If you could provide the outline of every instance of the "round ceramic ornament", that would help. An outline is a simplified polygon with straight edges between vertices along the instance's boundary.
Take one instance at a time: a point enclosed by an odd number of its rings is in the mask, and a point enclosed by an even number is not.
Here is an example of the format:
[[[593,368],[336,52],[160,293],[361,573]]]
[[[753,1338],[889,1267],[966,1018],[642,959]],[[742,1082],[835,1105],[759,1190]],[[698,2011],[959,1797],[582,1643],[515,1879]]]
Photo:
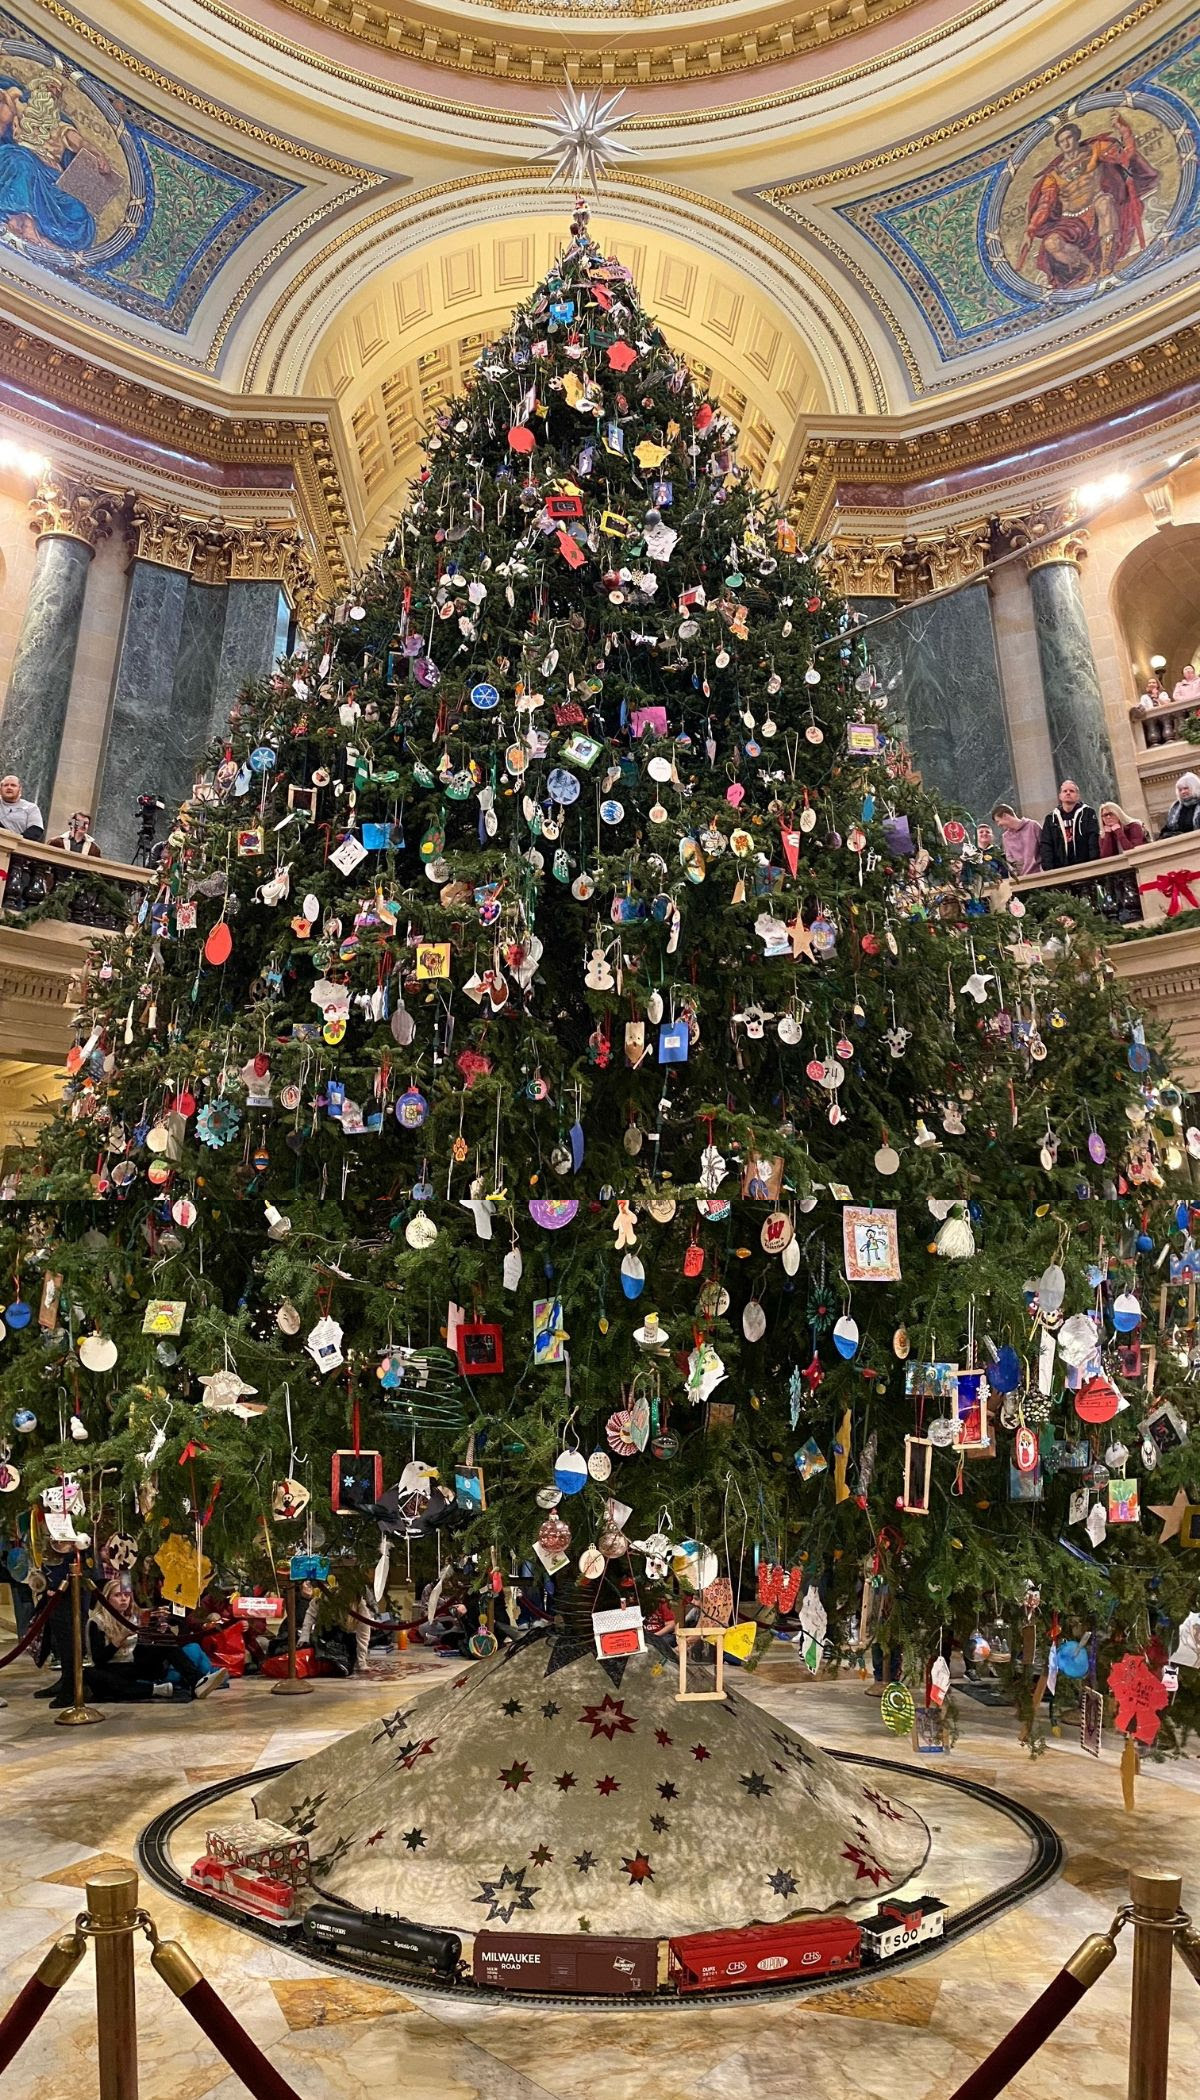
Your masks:
[[[1104,1140],[1097,1130],[1091,1130],[1087,1142],[1087,1147],[1090,1158],[1095,1164],[1100,1165],[1104,1164],[1107,1158],[1107,1148]]]
[[[729,1310],[730,1296],[725,1286],[716,1278],[711,1278],[703,1285],[697,1301],[700,1315],[707,1320],[721,1318]]]
[[[900,1155],[889,1143],[879,1147],[874,1156],[874,1166],[879,1173],[886,1176],[894,1175],[900,1167]]]
[[[78,1353],[81,1364],[90,1371],[98,1374],[109,1370],[116,1364],[118,1357],[117,1345],[110,1337],[95,1334],[86,1336],[80,1341]]]
[[[930,1422],[924,1432],[926,1438],[937,1447],[948,1447],[956,1441],[958,1433],[958,1426],[954,1418],[949,1416],[941,1416]]]
[[[29,1434],[37,1429],[37,1418],[34,1412],[26,1408],[19,1408],[14,1412],[13,1423],[17,1431],[23,1434]]]
[[[401,1127],[407,1129],[417,1129],[423,1125],[429,1115],[429,1103],[425,1096],[416,1087],[409,1087],[405,1092],[399,1095],[394,1105],[394,1114]]]
[[[1057,1263],[1050,1263],[1043,1272],[1037,1287],[1039,1307],[1043,1313],[1057,1313],[1061,1308],[1065,1296],[1066,1284],[1065,1273]]]
[[[670,1198],[654,1198],[647,1201],[646,1208],[651,1218],[660,1225],[670,1223],[675,1215],[677,1206],[675,1200]]]
[[[563,1449],[555,1461],[554,1474],[555,1483],[564,1496],[572,1496],[581,1492],[588,1481],[588,1466],[580,1451],[576,1449]]]
[[[4,1322],[11,1330],[21,1330],[28,1326],[32,1317],[32,1308],[28,1303],[18,1298],[13,1301],[4,1311]]]
[[[794,1236],[784,1249],[781,1259],[781,1265],[786,1275],[793,1277],[798,1273],[801,1263],[801,1252],[799,1243]]]
[[[21,1476],[19,1469],[12,1465],[7,1445],[0,1452],[0,1493],[12,1493],[20,1486]]]
[[[581,789],[579,779],[564,768],[555,768],[550,772],[547,782],[548,791],[553,800],[564,806],[569,806],[578,799]]]
[[[579,1557],[578,1570],[581,1577],[588,1581],[595,1581],[604,1575],[606,1564],[604,1555],[594,1546],[589,1546]]]
[[[786,1013],[780,1016],[777,1025],[777,1035],[782,1042],[789,1046],[793,1046],[801,1040],[802,1032],[801,1025],[795,1015]]]
[[[161,1123],[156,1123],[147,1132],[145,1141],[147,1150],[154,1154],[160,1155],[166,1152],[170,1141],[170,1135],[165,1125]]]
[[[498,706],[500,697],[497,688],[489,682],[481,682],[470,689],[470,699],[473,705],[481,711],[492,711]]]
[[[610,1479],[612,1471],[612,1461],[608,1453],[601,1449],[596,1449],[589,1454],[587,1465],[588,1474],[592,1480],[601,1483]]]
[[[760,1301],[751,1298],[743,1309],[742,1322],[743,1332],[747,1340],[754,1342],[761,1340],[766,1331],[767,1322],[765,1311]]]
[[[764,1251],[770,1254],[782,1254],[795,1238],[793,1221],[786,1211],[775,1210],[765,1219],[760,1231],[760,1243]]]
[[[1100,1373],[1087,1380],[1074,1395],[1075,1412],[1081,1420],[1090,1423],[1098,1423],[1110,1420],[1117,1414],[1121,1405],[1120,1395],[1109,1379]]]
[[[1091,1659],[1087,1644],[1077,1640],[1067,1640],[1057,1644],[1057,1665],[1059,1674],[1071,1680],[1083,1679],[1089,1674]]]
[[[640,1297],[645,1286],[645,1271],[643,1263],[637,1256],[627,1253],[623,1258],[620,1269],[620,1277],[622,1290],[626,1299],[632,1301]]]
[[[438,1226],[423,1210],[410,1220],[405,1227],[405,1238],[408,1245],[415,1250],[420,1251],[432,1246],[438,1236]]]
[[[1121,1333],[1131,1333],[1141,1322],[1143,1315],[1139,1299],[1131,1292],[1123,1292],[1113,1302],[1111,1315],[1114,1328]]]
[[[1015,1391],[1021,1381],[1021,1364],[1017,1351],[1009,1345],[1002,1346],[993,1361],[985,1367],[985,1376],[991,1392],[1004,1394]]]
[[[840,1356],[846,1360],[853,1358],[859,1346],[860,1335],[857,1323],[851,1315],[844,1315],[839,1318],[832,1331],[832,1338]]]
[[[562,1491],[557,1485],[548,1485],[538,1490],[535,1498],[538,1506],[545,1510],[552,1510],[558,1507],[562,1499]]]

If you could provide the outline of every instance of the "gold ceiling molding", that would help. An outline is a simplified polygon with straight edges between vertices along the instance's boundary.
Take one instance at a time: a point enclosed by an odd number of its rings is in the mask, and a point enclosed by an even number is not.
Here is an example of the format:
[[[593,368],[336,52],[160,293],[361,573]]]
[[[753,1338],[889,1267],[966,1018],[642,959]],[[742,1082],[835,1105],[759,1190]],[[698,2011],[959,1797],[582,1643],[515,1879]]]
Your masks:
[[[675,129],[705,121],[715,113],[728,120],[798,103],[871,77],[925,53],[1007,5],[1009,0],[977,0],[951,21],[865,61],[761,97],[744,99],[715,110],[689,110],[677,115],[644,116],[638,118],[638,130]],[[198,0],[196,4],[278,54],[352,86],[363,87],[388,98],[436,113],[478,121],[480,105],[438,97],[331,60],[295,40],[277,35],[216,0]],[[488,121],[499,126],[528,126],[528,117],[488,109]],[[471,71],[482,75],[485,70],[472,56]],[[672,62],[669,79],[674,82],[680,78]],[[38,5],[56,4],[56,0],[35,0]],[[356,11],[366,14],[366,7],[359,5]],[[638,78],[637,86],[650,84]]]
[[[885,539],[837,535],[821,558],[821,566],[833,589],[842,597],[891,597],[906,603],[938,590],[957,586],[980,576],[989,558],[991,535],[986,521],[979,520],[963,526],[898,535]]]
[[[1191,324],[1108,365],[1015,402],[930,430],[894,430],[890,435],[815,434],[807,444],[793,482],[791,507],[807,539],[819,536],[842,489],[879,487],[898,490],[939,482],[953,473],[1008,460],[1021,473],[1023,458],[1048,444],[1095,430],[1094,452],[1108,450],[1114,442],[1108,424],[1200,380],[1200,324]],[[1030,479],[1062,479],[1079,465],[1057,460],[1033,470]],[[1195,420],[1195,409],[1190,407],[1152,427],[1165,430],[1184,418]],[[882,505],[862,507],[875,515],[889,515]],[[1127,443],[1132,434],[1126,427],[1118,436]],[[846,505],[857,513],[861,507],[850,498]]]
[[[1131,9],[1094,36],[1037,73],[1026,76],[1001,95],[979,104],[929,131],[901,140],[887,150],[754,192],[763,201],[781,209],[789,198],[809,195],[891,167],[958,138],[978,124],[1014,108],[1034,94],[1067,78],[1091,59],[1102,54],[1161,9],[1167,0],[1141,0],[1141,4]]]
[[[510,185],[514,199],[529,204],[529,178],[514,170],[496,170],[456,178],[413,193],[400,203],[392,202],[338,233],[304,265],[276,301],[262,325],[246,365],[245,384],[257,382],[267,345],[286,311],[304,293],[274,349],[262,391],[273,390],[286,351],[315,297],[332,284],[341,269],[326,267],[353,246],[360,256],[384,244],[395,235],[444,217],[467,192],[482,189],[504,204],[501,186]],[[832,311],[862,360],[875,398],[868,402],[858,373],[843,346],[845,368],[858,413],[887,413],[888,401],[882,373],[865,333],[832,284],[808,261],[777,235],[717,200],[666,182],[642,177],[629,181],[634,209],[639,190],[669,199],[675,218],[710,235],[716,221],[727,244],[751,256],[764,246],[780,258],[779,271],[792,298],[798,297],[820,326],[837,336],[828,319]],[[596,211],[619,217],[630,207],[612,183],[596,199]],[[797,283],[799,277],[814,287],[815,297]]]
[[[533,42],[518,24],[497,34],[490,22],[461,14],[459,28],[384,5],[364,6],[361,0],[287,0],[293,10],[357,40],[455,73],[538,83],[558,77],[565,58],[573,81],[587,85],[648,85],[735,75],[785,61],[886,22],[907,11],[915,0],[832,0],[794,12],[781,9],[781,18],[702,30],[681,23],[667,41],[654,17],[666,10],[647,1],[615,14],[563,19],[557,43]],[[604,43],[592,48],[578,40],[591,28],[606,31]],[[493,0],[495,4],[516,16],[523,0]],[[722,0],[699,0],[699,6],[715,9]]]
[[[331,583],[344,584],[347,575],[341,537],[352,527],[328,422],[318,415],[283,415],[278,408],[225,414],[137,381],[0,317],[0,376],[18,386],[28,399],[84,413],[94,423],[149,441],[177,462],[189,452],[208,463],[245,469],[267,465],[287,467]],[[120,451],[101,443],[99,432],[85,440],[88,449],[122,462]],[[43,443],[54,444],[54,433],[29,413],[20,419],[39,431]],[[123,458],[125,475],[137,473],[137,462]]]

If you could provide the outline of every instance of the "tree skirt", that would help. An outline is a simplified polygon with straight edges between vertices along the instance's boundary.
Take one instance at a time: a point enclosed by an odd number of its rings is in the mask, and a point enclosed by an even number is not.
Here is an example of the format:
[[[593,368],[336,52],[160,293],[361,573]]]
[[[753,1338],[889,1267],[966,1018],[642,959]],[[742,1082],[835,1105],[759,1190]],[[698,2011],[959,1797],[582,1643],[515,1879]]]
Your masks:
[[[577,1637],[539,1633],[299,1763],[254,1796],[257,1812],[308,1838],[318,1888],[367,1912],[376,1909],[467,1934],[502,1925],[519,1930],[667,1935],[840,1908],[898,1887],[923,1864],[930,1837],[921,1816],[798,1737],[736,1692],[711,1703],[679,1703],[675,1650],[652,1642],[645,1653],[605,1662]],[[712,1671],[692,1660],[688,1688],[711,1689]]]

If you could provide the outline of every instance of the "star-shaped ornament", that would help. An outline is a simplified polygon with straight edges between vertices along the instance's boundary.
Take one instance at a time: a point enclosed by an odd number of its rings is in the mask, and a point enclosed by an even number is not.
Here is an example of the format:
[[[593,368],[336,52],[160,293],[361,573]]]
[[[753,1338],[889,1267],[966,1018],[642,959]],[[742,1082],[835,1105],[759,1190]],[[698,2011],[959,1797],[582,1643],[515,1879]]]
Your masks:
[[[553,176],[576,186],[596,189],[601,175],[616,162],[629,156],[632,149],[615,136],[624,119],[613,114],[624,93],[620,90],[605,99],[598,90],[589,93],[577,90],[568,77],[566,90],[551,117],[531,120],[536,127],[551,133],[550,143],[533,156],[534,161],[548,160],[554,162]]]
[[[1179,1536],[1184,1521],[1192,1505],[1189,1497],[1184,1489],[1180,1487],[1171,1503],[1166,1505],[1148,1505],[1149,1511],[1160,1519],[1163,1527],[1159,1537],[1159,1544]]]
[[[637,352],[631,345],[623,341],[618,341],[608,346],[606,353],[607,362],[614,371],[625,372],[637,361]]]

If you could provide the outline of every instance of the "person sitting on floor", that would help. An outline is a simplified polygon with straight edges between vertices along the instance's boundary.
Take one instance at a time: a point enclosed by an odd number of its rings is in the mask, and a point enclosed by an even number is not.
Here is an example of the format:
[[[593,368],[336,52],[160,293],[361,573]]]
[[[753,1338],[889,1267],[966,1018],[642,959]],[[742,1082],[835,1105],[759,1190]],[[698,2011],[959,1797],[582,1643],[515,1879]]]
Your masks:
[[[1103,858],[1126,852],[1146,842],[1147,834],[1139,821],[1129,818],[1118,802],[1106,801],[1099,806],[1099,855]]]
[[[1001,803],[992,810],[993,819],[1001,834],[1000,849],[1012,875],[1019,878],[1036,872],[1040,866],[1042,828],[1036,819],[1020,817],[1010,804]]]

